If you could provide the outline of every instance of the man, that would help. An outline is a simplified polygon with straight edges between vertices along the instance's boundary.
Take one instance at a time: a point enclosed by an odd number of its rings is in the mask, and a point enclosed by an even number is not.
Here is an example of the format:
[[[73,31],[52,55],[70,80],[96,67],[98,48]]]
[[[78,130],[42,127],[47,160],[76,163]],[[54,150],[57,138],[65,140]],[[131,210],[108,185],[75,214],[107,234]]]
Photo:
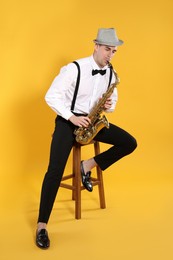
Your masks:
[[[36,236],[36,245],[44,250],[50,246],[50,242],[46,228],[53,206],[67,160],[73,145],[75,138],[74,131],[76,127],[87,127],[91,122],[89,117],[87,116],[93,107],[107,90],[110,85],[116,81],[115,77],[108,65],[115,54],[119,46],[123,44],[123,41],[118,39],[114,28],[103,28],[98,30],[97,38],[94,41],[94,50],[92,56],[77,60],[77,63],[70,63],[62,68],[59,74],[54,80],[45,97],[47,103],[58,115],[55,122],[55,128],[52,140],[49,165],[43,181],[39,213]],[[131,135],[122,129],[110,123],[108,130],[106,127],[100,130],[94,139],[112,145],[112,147],[96,156],[87,160],[81,162],[81,172],[82,182],[85,188],[91,192],[93,187],[90,179],[91,169],[98,165],[103,171],[111,165],[123,157],[131,153],[137,146],[136,141]],[[117,101],[117,90],[115,87],[113,94],[106,101],[104,105],[105,112],[113,112]]]

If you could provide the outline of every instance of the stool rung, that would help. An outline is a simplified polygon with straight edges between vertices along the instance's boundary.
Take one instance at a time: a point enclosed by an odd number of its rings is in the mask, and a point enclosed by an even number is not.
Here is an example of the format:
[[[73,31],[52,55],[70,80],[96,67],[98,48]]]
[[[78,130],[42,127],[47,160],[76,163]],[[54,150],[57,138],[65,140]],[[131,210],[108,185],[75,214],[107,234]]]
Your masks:
[[[98,181],[94,181],[96,182],[92,182],[92,184],[93,186],[98,185],[99,185],[100,182]]]
[[[74,177],[74,174],[68,174],[70,175],[66,175],[62,177],[61,181],[64,181],[70,179]]]
[[[75,190],[75,187],[69,184],[62,183],[61,182],[60,187],[65,188],[71,190]]]

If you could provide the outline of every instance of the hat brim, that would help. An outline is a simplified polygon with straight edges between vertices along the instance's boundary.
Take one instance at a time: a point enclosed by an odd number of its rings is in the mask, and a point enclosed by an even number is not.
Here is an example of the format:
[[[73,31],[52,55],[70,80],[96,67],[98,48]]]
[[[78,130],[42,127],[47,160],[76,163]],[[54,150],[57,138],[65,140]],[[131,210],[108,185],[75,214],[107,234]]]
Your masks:
[[[118,41],[114,42],[100,41],[99,42],[97,39],[93,40],[93,42],[97,44],[109,46],[113,46],[113,47],[122,45],[124,42],[123,41],[119,39]]]

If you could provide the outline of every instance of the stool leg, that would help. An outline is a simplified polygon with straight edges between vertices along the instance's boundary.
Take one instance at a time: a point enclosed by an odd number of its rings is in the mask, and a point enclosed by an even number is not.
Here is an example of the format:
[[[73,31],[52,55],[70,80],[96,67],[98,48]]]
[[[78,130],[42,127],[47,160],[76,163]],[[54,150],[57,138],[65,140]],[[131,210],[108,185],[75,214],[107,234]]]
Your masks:
[[[98,186],[99,192],[100,204],[100,208],[104,209],[105,207],[106,209],[106,205],[105,198],[104,189],[103,178],[102,171],[98,165],[96,170],[97,172],[97,177],[99,182]],[[96,141],[94,144],[94,148],[95,152],[96,155],[100,153],[100,147],[99,142]]]
[[[76,153],[74,149],[75,149],[73,146],[73,155],[72,159],[73,157],[72,161],[73,159],[72,164],[72,174],[73,172],[72,183],[73,188],[72,191],[72,200],[75,200],[76,193],[75,188],[76,190],[76,185],[75,181],[76,173],[75,175],[76,169],[76,164],[75,166],[76,158]]]
[[[75,218],[77,219],[81,219],[81,175],[80,171],[81,153],[81,149],[80,145],[76,144],[73,149],[73,156],[74,160],[73,162],[74,166],[75,182]]]

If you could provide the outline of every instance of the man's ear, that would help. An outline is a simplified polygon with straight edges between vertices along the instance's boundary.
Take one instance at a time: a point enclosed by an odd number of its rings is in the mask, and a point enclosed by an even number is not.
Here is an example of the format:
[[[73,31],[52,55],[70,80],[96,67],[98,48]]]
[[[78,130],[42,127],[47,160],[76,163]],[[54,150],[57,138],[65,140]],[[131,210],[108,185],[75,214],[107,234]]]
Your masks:
[[[97,51],[98,51],[99,46],[100,45],[96,43],[94,47],[94,50]]]

